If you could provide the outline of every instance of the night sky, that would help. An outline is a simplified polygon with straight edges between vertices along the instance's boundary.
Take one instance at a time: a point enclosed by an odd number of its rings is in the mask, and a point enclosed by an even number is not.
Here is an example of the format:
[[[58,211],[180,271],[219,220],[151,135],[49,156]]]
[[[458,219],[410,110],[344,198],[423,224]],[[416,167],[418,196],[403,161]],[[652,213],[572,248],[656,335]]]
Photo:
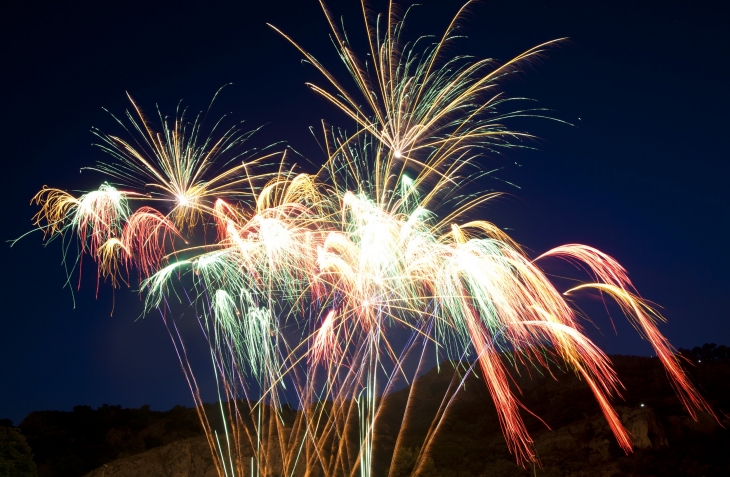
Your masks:
[[[573,124],[533,119],[517,119],[509,126],[540,136],[531,150],[512,150],[484,160],[484,168],[503,168],[482,186],[510,193],[483,211],[483,217],[506,229],[534,255],[563,243],[585,243],[618,258],[643,296],[659,304],[669,322],[660,328],[676,347],[693,347],[708,342],[730,344],[729,312],[730,168],[730,82],[730,21],[720,2],[593,2],[485,1],[474,7],[463,24],[467,37],[454,45],[453,52],[506,60],[539,43],[561,37],[570,39],[504,85],[508,94],[536,99],[552,116]],[[105,158],[89,131],[93,126],[111,134],[125,134],[103,108],[121,116],[128,107],[127,91],[150,113],[156,105],[172,115],[180,99],[193,111],[204,110],[217,90],[228,82],[212,111],[246,121],[244,129],[267,125],[248,143],[259,148],[283,139],[314,163],[323,157],[308,129],[323,120],[353,129],[345,117],[304,86],[305,80],[325,85],[318,73],[283,39],[265,25],[268,21],[292,36],[345,81],[316,0],[200,3],[145,7],[117,1],[86,3],[6,1],[0,8],[2,120],[3,239],[13,239],[32,229],[30,198],[44,185],[75,191],[96,189],[104,177],[81,169]],[[8,417],[18,424],[29,411],[108,403],[137,407],[146,403],[159,410],[192,403],[167,332],[157,315],[139,319],[143,308],[135,291],[117,290],[113,317],[111,287],[102,285],[96,300],[94,278],[85,279],[80,291],[66,289],[60,242],[44,247],[37,232],[14,245],[1,247],[3,312],[0,322],[0,418]],[[587,303],[593,322],[586,331],[608,353],[651,355],[652,349],[615,313],[617,336],[603,307]],[[461,2],[424,0],[409,22],[409,34],[441,33]],[[342,0],[331,4],[335,14],[342,14],[353,38],[362,33],[358,1]],[[194,355],[204,348],[190,339]]]

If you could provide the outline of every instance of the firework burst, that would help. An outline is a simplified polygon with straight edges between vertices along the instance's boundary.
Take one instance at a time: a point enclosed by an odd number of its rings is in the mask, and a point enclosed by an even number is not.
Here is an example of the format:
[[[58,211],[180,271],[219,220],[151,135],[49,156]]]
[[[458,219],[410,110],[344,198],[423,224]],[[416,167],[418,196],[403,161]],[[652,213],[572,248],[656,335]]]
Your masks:
[[[310,54],[282,32],[324,76],[330,87],[309,86],[355,122],[355,133],[325,129],[326,157],[319,172],[304,174],[267,155],[238,163],[245,154],[230,154],[249,136],[230,129],[200,141],[200,120],[186,123],[183,113],[171,121],[160,115],[162,130],[157,133],[136,104],[128,115],[134,142],[96,132],[115,161],[95,167],[123,184],[124,193],[108,184],[78,198],[56,189],[44,189],[33,199],[42,207],[34,221],[50,237],[67,234],[79,238],[81,254],[88,253],[99,263],[99,275],[112,280],[136,268],[149,312],[158,309],[166,323],[196,403],[220,474],[293,475],[372,475],[382,397],[392,391],[401,377],[411,382],[424,364],[427,347],[439,358],[471,362],[464,374],[478,367],[494,402],[507,445],[521,464],[538,461],[533,443],[520,414],[521,405],[509,379],[510,365],[562,363],[582,378],[593,393],[621,447],[629,453],[632,440],[610,402],[622,388],[607,356],[584,335],[578,314],[564,296],[595,288],[616,301],[640,333],[652,344],[689,414],[712,411],[684,374],[672,348],[656,327],[663,318],[636,292],[625,271],[612,257],[584,245],[565,245],[532,259],[503,231],[487,220],[470,220],[478,205],[495,196],[485,193],[456,200],[454,191],[479,178],[477,157],[530,135],[507,128],[503,122],[513,116],[540,115],[539,111],[508,110],[510,100],[498,91],[499,80],[542,52],[554,42],[542,44],[504,63],[444,55],[467,2],[440,38],[422,37],[408,44],[402,38],[404,19],[391,1],[386,16],[371,16],[363,4],[370,60],[361,61],[323,3],[336,47],[360,94],[359,100]],[[170,295],[187,298],[209,343],[225,425],[221,439],[203,411],[200,391],[175,322]],[[539,265],[551,257],[566,259],[589,273],[590,280],[561,293]],[[454,395],[446,396],[417,457],[417,473]],[[175,250],[174,245],[211,225],[217,238],[206,245]],[[406,365],[409,355],[420,355],[415,372]],[[397,442],[391,463],[403,452]],[[297,412],[284,410],[288,401],[294,403]],[[129,202],[145,204],[133,210]]]
[[[276,154],[251,159],[252,150],[240,152],[240,147],[256,130],[244,134],[234,126],[219,134],[218,130],[222,128],[221,121],[217,122],[208,136],[201,135],[202,119],[200,114],[190,123],[186,118],[186,110],[178,111],[174,119],[167,118],[158,112],[162,131],[157,131],[134,100],[129,96],[134,112],[127,111],[128,126],[122,121],[117,119],[118,123],[134,135],[134,142],[93,130],[103,143],[98,146],[117,160],[113,162],[100,162],[93,168],[147,194],[149,198],[168,202],[171,207],[170,216],[178,227],[194,227],[205,213],[210,213],[215,200],[234,198],[244,201],[250,193],[251,182],[261,178],[249,176],[248,171],[257,169],[262,163]]]

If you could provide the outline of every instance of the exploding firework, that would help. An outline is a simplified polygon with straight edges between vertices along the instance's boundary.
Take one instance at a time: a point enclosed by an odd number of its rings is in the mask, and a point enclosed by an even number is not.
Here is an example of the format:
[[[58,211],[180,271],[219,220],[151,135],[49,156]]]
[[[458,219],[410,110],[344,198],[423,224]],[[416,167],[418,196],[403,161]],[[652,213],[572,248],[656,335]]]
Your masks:
[[[171,334],[213,452],[219,474],[372,475],[382,400],[403,379],[410,383],[426,364],[426,350],[443,359],[464,363],[428,431],[415,463],[416,474],[463,379],[477,366],[493,400],[508,447],[520,464],[538,460],[520,412],[522,405],[509,381],[510,366],[528,363],[546,367],[559,362],[579,375],[592,391],[620,446],[629,453],[632,440],[610,403],[622,387],[608,357],[584,335],[578,314],[564,296],[595,288],[616,301],[641,334],[650,342],[690,414],[712,412],[687,378],[656,323],[664,319],[635,290],[624,269],[611,257],[589,246],[566,244],[532,260],[507,234],[488,221],[469,218],[495,194],[457,195],[453,192],[480,177],[477,161],[483,152],[506,147],[527,134],[508,129],[503,122],[513,116],[540,115],[540,111],[508,109],[511,101],[498,90],[499,80],[544,51],[552,42],[540,45],[503,64],[444,55],[467,3],[440,38],[422,37],[409,44],[402,39],[404,18],[391,2],[387,15],[371,17],[363,4],[370,60],[361,61],[322,3],[338,52],[362,97],[351,94],[317,59],[285,35],[327,80],[330,89],[309,85],[355,122],[355,133],[325,129],[326,157],[320,170],[308,175],[264,154],[238,164],[242,154],[224,157],[248,137],[232,129],[200,141],[200,122],[161,118],[162,130],[158,134],[136,105],[128,116],[136,143],[98,133],[115,161],[95,167],[124,186],[108,185],[77,198],[57,189],[43,189],[34,200],[42,207],[34,220],[48,236],[76,236],[81,254],[89,254],[98,263],[100,276],[116,281],[137,269],[148,311],[159,310]],[[209,344],[225,426],[219,436],[204,413],[195,374],[174,321],[176,310],[168,297],[187,297]],[[561,292],[539,265],[551,257],[568,260],[587,271],[591,280]],[[180,241],[213,228],[217,238],[204,246],[187,247]],[[395,463],[402,452],[397,441],[390,462]]]
[[[98,264],[98,277],[109,279],[115,288],[121,281],[127,283],[130,271],[136,269],[141,280],[160,270],[174,251],[176,238],[183,246],[190,245],[186,239],[195,234],[197,225],[201,225],[204,243],[209,222],[220,216],[216,203],[233,199],[243,206],[251,204],[260,185],[281,175],[284,157],[282,153],[263,154],[255,150],[239,150],[255,131],[243,133],[234,126],[217,135],[223,120],[217,122],[208,136],[202,136],[202,121],[199,114],[192,122],[187,121],[184,109],[172,120],[159,113],[161,131],[157,130],[130,96],[133,112],[127,111],[128,124],[116,119],[130,133],[131,141],[93,130],[102,141],[98,146],[114,160],[110,162],[101,161],[88,169],[100,172],[109,178],[97,190],[76,197],[62,190],[44,187],[32,200],[42,208],[34,217],[34,222],[48,240],[62,237],[66,251],[76,238],[78,246],[78,265],[86,254]],[[279,167],[264,173],[272,160]]]

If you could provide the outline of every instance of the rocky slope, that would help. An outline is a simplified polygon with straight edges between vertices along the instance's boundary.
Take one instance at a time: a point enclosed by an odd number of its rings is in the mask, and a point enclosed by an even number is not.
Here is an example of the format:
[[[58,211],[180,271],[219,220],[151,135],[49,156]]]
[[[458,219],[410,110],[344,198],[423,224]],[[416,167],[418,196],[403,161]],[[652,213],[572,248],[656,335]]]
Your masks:
[[[104,465],[88,474],[89,477],[218,477],[206,438],[200,437],[182,440],[135,455],[116,460]]]

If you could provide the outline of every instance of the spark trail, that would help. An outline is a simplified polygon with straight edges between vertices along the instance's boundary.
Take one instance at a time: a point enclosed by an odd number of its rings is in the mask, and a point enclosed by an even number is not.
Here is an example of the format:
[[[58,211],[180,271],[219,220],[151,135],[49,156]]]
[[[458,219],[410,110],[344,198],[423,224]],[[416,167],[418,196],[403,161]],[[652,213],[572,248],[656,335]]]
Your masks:
[[[507,445],[519,463],[537,462],[538,456],[520,413],[523,406],[510,382],[510,366],[527,363],[547,367],[557,362],[579,375],[592,391],[620,446],[630,453],[631,439],[610,402],[620,396],[621,384],[607,356],[584,335],[579,315],[565,297],[593,288],[614,299],[659,356],[672,383],[691,416],[712,411],[692,385],[656,324],[664,319],[638,294],[624,269],[611,257],[587,245],[564,245],[532,259],[498,226],[476,216],[480,205],[497,195],[488,193],[460,196],[455,192],[480,179],[480,156],[496,149],[507,149],[530,134],[509,129],[504,123],[516,116],[542,116],[541,110],[519,110],[499,89],[500,80],[542,54],[553,42],[541,44],[504,63],[447,55],[457,37],[455,29],[471,2],[460,9],[441,37],[402,38],[408,10],[402,15],[391,1],[386,15],[372,15],[362,3],[369,60],[361,61],[325,5],[321,3],[340,57],[353,79],[354,94],[309,52],[279,30],[323,76],[327,86],[308,85],[354,122],[354,132],[324,127],[325,156],[320,169],[308,174],[281,155],[234,152],[250,136],[229,128],[218,135],[219,125],[202,141],[200,120],[186,121],[184,112],[171,121],[160,115],[161,131],[157,132],[135,102],[127,118],[134,141],[96,132],[114,161],[93,168],[117,182],[76,198],[62,190],[45,188],[33,199],[42,207],[34,220],[49,240],[58,236],[79,242],[79,255],[89,255],[98,265],[100,277],[130,284],[135,269],[149,311],[161,311],[199,411],[219,474],[372,476],[382,399],[402,381],[412,382],[425,365],[427,350],[440,360],[473,361],[451,385],[418,453],[414,473],[421,469],[461,381],[477,366],[495,404]],[[176,325],[172,296],[193,308],[209,345],[225,427],[219,435],[205,414],[195,375]],[[561,292],[541,266],[550,257],[565,259],[586,271],[590,280]],[[389,469],[402,453],[397,443]]]

